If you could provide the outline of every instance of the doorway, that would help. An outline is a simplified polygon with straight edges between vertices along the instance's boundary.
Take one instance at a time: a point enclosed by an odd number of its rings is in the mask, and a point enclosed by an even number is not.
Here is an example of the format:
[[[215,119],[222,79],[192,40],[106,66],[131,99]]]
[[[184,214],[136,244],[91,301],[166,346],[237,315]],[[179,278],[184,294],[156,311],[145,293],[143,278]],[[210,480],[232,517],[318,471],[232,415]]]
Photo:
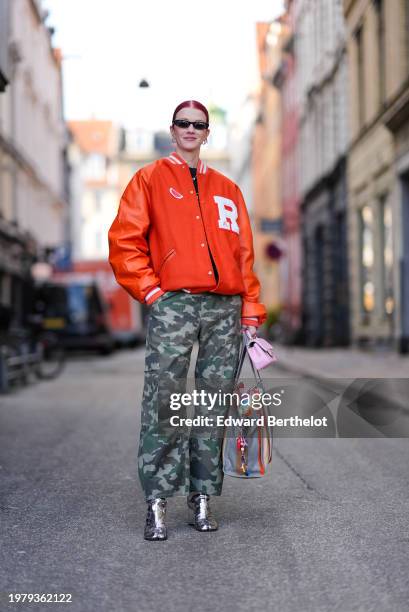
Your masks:
[[[402,253],[400,261],[400,270],[401,302],[401,329],[399,345],[399,350],[401,354],[409,354],[409,172],[401,178],[402,196]]]

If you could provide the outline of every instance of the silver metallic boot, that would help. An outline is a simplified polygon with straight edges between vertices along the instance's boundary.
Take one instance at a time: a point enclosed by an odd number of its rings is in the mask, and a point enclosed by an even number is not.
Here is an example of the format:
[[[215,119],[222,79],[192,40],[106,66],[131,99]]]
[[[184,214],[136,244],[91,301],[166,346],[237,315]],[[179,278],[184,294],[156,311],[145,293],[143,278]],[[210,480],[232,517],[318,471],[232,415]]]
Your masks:
[[[153,541],[158,540],[167,540],[167,529],[165,523],[165,519],[167,502],[166,499],[160,498],[155,498],[155,499],[148,501],[148,507],[145,527],[144,532],[144,539]]]
[[[209,499],[209,495],[198,493],[189,496],[187,500],[188,508],[194,512],[193,516],[189,524],[193,525],[197,531],[204,532],[215,531],[219,528],[216,520],[213,516],[210,508]]]

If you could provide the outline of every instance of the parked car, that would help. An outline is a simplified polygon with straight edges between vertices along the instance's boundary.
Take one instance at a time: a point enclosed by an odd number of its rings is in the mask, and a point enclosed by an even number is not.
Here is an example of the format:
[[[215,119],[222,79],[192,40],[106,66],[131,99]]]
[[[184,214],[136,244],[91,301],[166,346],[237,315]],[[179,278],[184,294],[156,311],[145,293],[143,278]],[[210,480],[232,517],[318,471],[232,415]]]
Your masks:
[[[108,314],[109,306],[105,301],[97,284],[92,276],[76,274],[72,276],[68,274],[50,280],[38,286],[35,291],[34,304],[34,311],[41,315],[44,329],[51,330],[58,334],[64,347],[68,349],[90,349],[97,350],[102,354],[110,354],[115,346],[115,340],[110,328]]]
[[[91,260],[87,261],[75,261],[72,265],[72,272],[61,274],[69,274],[72,279],[77,274],[84,274],[91,275],[97,284],[102,294],[103,298],[110,306],[108,313],[109,324],[111,332],[118,346],[133,346],[143,343],[146,337],[146,331],[145,318],[149,308],[142,305],[130,296],[116,281],[111,267],[108,261],[102,260],[95,261]]]

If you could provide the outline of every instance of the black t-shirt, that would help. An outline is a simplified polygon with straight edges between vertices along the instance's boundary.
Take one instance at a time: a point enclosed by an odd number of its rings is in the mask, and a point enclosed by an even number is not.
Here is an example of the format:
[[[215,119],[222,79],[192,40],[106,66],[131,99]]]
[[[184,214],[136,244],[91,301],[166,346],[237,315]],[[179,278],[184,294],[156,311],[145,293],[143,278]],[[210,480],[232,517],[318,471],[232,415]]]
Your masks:
[[[196,194],[198,198],[199,205],[200,207],[200,203],[198,190],[197,173],[197,169],[194,167],[189,167],[196,193]],[[209,254],[211,261],[212,265],[214,274],[215,276],[216,282],[218,282],[219,277],[217,268],[214,261],[213,256],[210,250],[209,245],[208,247]]]
[[[194,167],[189,167],[190,172],[191,174],[195,189],[197,196],[198,194],[197,175],[197,169]]]

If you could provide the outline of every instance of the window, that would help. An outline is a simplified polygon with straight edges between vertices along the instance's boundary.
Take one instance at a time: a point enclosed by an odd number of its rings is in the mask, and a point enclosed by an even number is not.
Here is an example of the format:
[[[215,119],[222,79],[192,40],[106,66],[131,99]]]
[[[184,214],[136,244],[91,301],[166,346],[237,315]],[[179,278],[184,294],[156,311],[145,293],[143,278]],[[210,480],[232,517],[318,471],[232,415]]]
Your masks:
[[[0,304],[11,306],[11,277],[9,274],[5,274],[1,273],[0,276]]]
[[[383,297],[383,310],[385,314],[390,315],[393,313],[394,307],[393,280],[393,246],[392,223],[392,209],[386,195],[380,199],[380,210],[382,258],[382,275]]]
[[[99,252],[101,250],[102,244],[102,238],[101,231],[97,231],[95,234],[95,247],[97,252]]]
[[[105,178],[106,166],[106,160],[104,156],[96,153],[93,153],[88,156],[86,163],[86,175],[88,179],[95,180],[102,180]]]
[[[364,125],[365,121],[365,63],[364,50],[363,29],[362,25],[356,32],[355,37],[356,41],[357,61],[357,77],[358,83],[357,82],[358,105],[358,120],[360,129]]]
[[[101,191],[97,190],[95,192],[95,213],[97,213],[97,214],[101,212],[101,203],[102,195]]]
[[[341,119],[340,106],[339,96],[338,91],[338,78],[334,82],[334,86],[332,91],[333,101],[332,99],[333,117],[333,121],[332,125],[333,131],[332,135],[333,139],[334,147],[334,154],[336,155],[340,149],[341,145],[339,141],[339,123]]]
[[[385,28],[384,5],[384,0],[374,0],[377,20],[377,36],[378,58],[378,63],[379,69],[378,73],[379,83],[379,100],[381,106],[385,99],[385,55],[386,51],[385,42]]]
[[[9,31],[8,33],[10,3],[5,0],[0,0],[0,92],[4,91],[8,82],[9,74],[9,56],[8,51]]]
[[[361,285],[360,289],[361,295],[361,305],[364,313],[370,313],[374,310],[375,304],[374,264],[374,226],[373,213],[372,209],[369,205],[365,205],[360,212],[360,259]]]

